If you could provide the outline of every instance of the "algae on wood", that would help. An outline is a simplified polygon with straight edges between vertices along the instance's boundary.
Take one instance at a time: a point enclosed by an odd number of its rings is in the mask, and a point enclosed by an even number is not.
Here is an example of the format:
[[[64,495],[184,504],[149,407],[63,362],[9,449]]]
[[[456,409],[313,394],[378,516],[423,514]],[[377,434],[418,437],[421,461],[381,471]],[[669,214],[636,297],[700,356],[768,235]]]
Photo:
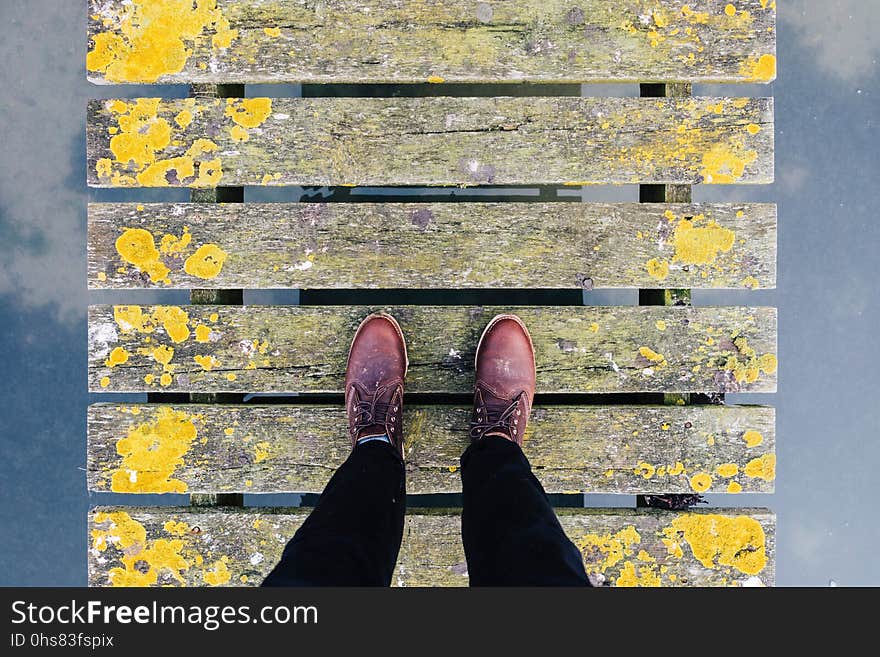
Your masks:
[[[284,546],[308,514],[306,509],[192,509],[169,507],[98,507],[88,514],[88,580],[90,586],[258,586],[279,559]],[[622,509],[559,509],[558,514],[564,530],[581,550],[587,571],[600,573],[616,586],[684,586],[773,585],[775,580],[775,515],[764,509],[701,509],[688,512],[668,512]],[[467,586],[469,577],[461,541],[459,512],[450,510],[410,510],[406,518],[403,541],[393,582],[396,586]],[[154,558],[159,541],[163,547],[161,562]]]
[[[568,288],[588,286],[595,289],[654,287],[729,288],[776,287],[776,207],[770,204],[729,204],[435,203],[145,204],[126,203],[89,205],[89,285],[93,288],[189,288],[209,285],[213,288]],[[132,228],[149,232],[169,273],[165,279],[153,281],[147,267],[134,265],[116,242]],[[221,269],[209,281],[187,272],[186,260],[206,244],[214,244],[226,255]],[[689,252],[691,229],[706,235],[709,249]],[[161,247],[163,239],[189,237],[183,249]]]
[[[401,306],[397,307],[337,306],[295,307],[285,306],[96,306],[89,308],[89,390],[96,392],[341,392],[350,340],[363,317],[380,308],[397,317],[408,342],[410,365],[406,381],[406,392],[471,392],[474,380],[473,360],[478,339],[485,325],[499,312],[515,312],[528,326],[536,348],[538,393],[589,392],[774,392],[776,387],[776,310],[772,308],[726,307],[567,307]]]

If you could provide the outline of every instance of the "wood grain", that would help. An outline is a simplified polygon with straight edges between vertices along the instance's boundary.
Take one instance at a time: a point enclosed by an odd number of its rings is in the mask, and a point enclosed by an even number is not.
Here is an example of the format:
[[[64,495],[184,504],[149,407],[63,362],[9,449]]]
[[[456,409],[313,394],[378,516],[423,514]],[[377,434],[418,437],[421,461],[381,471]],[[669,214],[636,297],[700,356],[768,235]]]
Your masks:
[[[151,585],[186,586],[257,586],[278,561],[284,546],[308,514],[306,509],[215,509],[100,507],[89,512],[88,582],[90,586]],[[557,511],[566,534],[580,547],[588,571],[601,573],[614,585],[710,586],[775,584],[775,515],[764,509],[713,510],[705,509],[679,513],[622,509],[561,509]],[[467,566],[461,544],[459,512],[446,510],[411,510],[406,518],[403,541],[393,582],[397,586],[464,586],[468,584]]]
[[[217,288],[573,288],[587,285],[596,288],[682,287],[711,288],[776,287],[776,206],[768,204],[401,203],[191,204],[89,204],[88,278],[91,289],[212,287]],[[157,247],[165,235],[192,235],[185,250],[159,256],[170,272],[166,282],[153,280],[142,267],[132,266],[115,244],[132,227],[150,232]],[[697,264],[675,238],[689,223],[705,230],[711,221],[732,234],[728,250],[717,249],[711,258]],[[203,244],[215,244],[227,255],[221,271],[208,282],[186,271],[185,262]],[[652,260],[669,263],[664,277],[649,267]]]
[[[536,350],[538,393],[589,392],[622,392],[731,391],[774,392],[776,387],[776,311],[772,308],[722,307],[684,308],[616,307],[508,307],[404,306],[381,308],[398,319],[408,342],[410,366],[406,381],[407,392],[471,393],[473,384],[473,360],[478,339],[485,325],[499,312],[515,312],[529,327]],[[291,307],[257,306],[239,307],[207,306],[94,306],[89,309],[89,390],[96,392],[341,392],[350,341],[360,321],[378,307],[352,306]]]
[[[133,25],[145,0],[90,0],[89,51],[99,53],[98,41],[119,40],[113,57],[92,54],[88,59],[89,79],[96,83],[280,82],[357,83],[464,82],[625,82],[686,80],[705,82],[769,81],[776,69],[754,71],[755,62],[775,54],[775,5],[759,0],[735,0],[736,15],[727,16],[724,2],[693,0],[686,11],[680,0],[583,0],[574,4],[563,0],[469,1],[328,0],[316,4],[292,0],[217,0],[218,11],[202,20],[203,29],[181,39],[180,14],[169,15],[171,27],[159,39],[149,40]],[[217,45],[213,41],[217,31],[227,35],[234,30],[234,36]],[[187,6],[175,11],[192,13]]]
[[[91,491],[164,493],[171,478],[190,493],[243,493],[320,492],[351,451],[344,408],[324,405],[140,405],[99,404],[89,407],[88,438],[88,484]],[[736,482],[744,492],[773,492],[773,480],[745,475],[747,462],[775,454],[775,416],[773,408],[750,406],[539,406],[533,409],[526,434],[525,451],[547,492],[622,493],[692,493],[691,476],[703,472],[711,477],[710,488],[701,492],[727,492],[730,482]],[[406,407],[404,421],[408,493],[457,493],[461,490],[459,457],[469,444],[470,407],[417,405]],[[194,438],[160,483],[150,476],[155,464],[138,463],[139,450],[129,448],[132,434],[150,434],[159,447],[175,440],[158,419],[173,414],[195,427]],[[749,448],[743,437],[757,432],[763,441]],[[718,474],[719,465],[736,464],[735,473]]]
[[[120,187],[286,185],[373,186],[394,185],[439,186],[624,183],[769,183],[773,181],[773,99],[691,98],[602,98],[540,97],[444,98],[326,98],[133,100],[98,100],[89,102],[87,132],[88,184],[97,187]]]

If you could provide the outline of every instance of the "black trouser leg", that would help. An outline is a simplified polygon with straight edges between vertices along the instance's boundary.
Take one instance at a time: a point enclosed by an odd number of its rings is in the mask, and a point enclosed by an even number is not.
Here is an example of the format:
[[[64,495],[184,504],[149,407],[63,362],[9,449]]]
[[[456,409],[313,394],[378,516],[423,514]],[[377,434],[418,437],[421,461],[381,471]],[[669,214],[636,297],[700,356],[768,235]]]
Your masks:
[[[287,545],[280,561],[263,582],[263,586],[389,586],[402,540],[405,510],[405,473],[403,464],[390,444],[374,441],[357,446],[346,461],[331,478],[312,512]]]
[[[580,552],[565,534],[541,485],[532,473],[530,464],[519,446],[505,438],[489,436],[475,442],[466,450],[461,459],[463,490],[462,535],[471,586],[554,586],[589,585]]]

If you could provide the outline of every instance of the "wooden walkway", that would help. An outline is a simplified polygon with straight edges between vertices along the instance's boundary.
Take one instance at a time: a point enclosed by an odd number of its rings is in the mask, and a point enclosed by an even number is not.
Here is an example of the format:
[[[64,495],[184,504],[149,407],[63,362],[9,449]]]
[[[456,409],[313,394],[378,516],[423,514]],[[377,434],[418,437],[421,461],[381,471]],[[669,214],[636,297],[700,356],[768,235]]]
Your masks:
[[[773,493],[775,476],[775,416],[772,407],[719,405],[726,392],[776,392],[778,370],[775,308],[690,306],[690,289],[770,289],[776,286],[776,206],[767,203],[692,203],[692,184],[760,184],[773,182],[774,116],[772,98],[692,97],[691,82],[770,82],[775,76],[775,1],[675,2],[671,0],[452,2],[221,0],[193,5],[189,0],[90,0],[88,78],[98,84],[188,83],[190,99],[131,98],[90,101],[87,120],[88,184],[97,188],[192,187],[190,203],[94,203],[89,206],[88,287],[119,291],[118,304],[89,309],[89,391],[147,394],[147,403],[95,403],[88,416],[88,487],[94,492],[190,494],[190,507],[100,507],[89,512],[90,585],[256,585],[263,579],[308,509],[246,508],[243,493],[318,493],[349,451],[340,392],[348,346],[359,320],[379,307],[398,317],[411,348],[405,445],[409,493],[460,493],[458,457],[465,446],[475,344],[486,322],[502,308],[520,314],[534,337],[538,365],[538,394],[524,449],[549,493],[637,493],[641,509],[558,509],[564,527],[583,553],[587,568],[620,586],[769,585],[774,583],[775,517],[754,508],[669,510],[643,508],[659,497],[681,502],[688,493]],[[640,184],[640,203],[525,202],[403,202],[244,203],[244,186],[327,186],[342,201],[353,186],[442,188],[524,186],[560,191],[591,184]],[[399,585],[466,585],[457,509],[418,509],[410,509],[395,581]],[[502,305],[509,290],[579,290],[639,289],[639,307],[432,305],[432,290],[491,290]],[[419,305],[243,306],[243,291],[280,288],[308,290],[425,290]],[[327,87],[314,87],[313,98],[247,98],[244,83],[423,84],[417,97],[343,98]],[[461,83],[532,83],[539,89],[579,82],[640,82],[641,97],[479,96]],[[127,290],[192,289],[189,306],[131,306]],[[247,393],[285,394],[275,404],[262,397],[245,403]]]

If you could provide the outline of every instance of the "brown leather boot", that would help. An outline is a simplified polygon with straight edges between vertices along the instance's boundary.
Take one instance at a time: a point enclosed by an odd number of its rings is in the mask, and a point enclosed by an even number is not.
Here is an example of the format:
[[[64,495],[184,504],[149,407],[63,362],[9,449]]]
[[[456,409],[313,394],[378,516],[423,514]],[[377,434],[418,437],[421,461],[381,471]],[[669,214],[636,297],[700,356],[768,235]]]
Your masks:
[[[516,315],[497,315],[485,329],[478,345],[476,355],[476,375],[474,407],[470,431],[472,441],[488,436],[501,436],[521,446],[534,395],[536,376],[534,350],[529,333],[522,321]]]
[[[403,408],[403,382],[408,366],[406,346],[402,331],[394,318],[384,313],[374,313],[365,318],[356,331],[349,353],[345,381],[345,397],[350,436],[353,448],[361,438],[386,435],[403,458],[402,412]]]

